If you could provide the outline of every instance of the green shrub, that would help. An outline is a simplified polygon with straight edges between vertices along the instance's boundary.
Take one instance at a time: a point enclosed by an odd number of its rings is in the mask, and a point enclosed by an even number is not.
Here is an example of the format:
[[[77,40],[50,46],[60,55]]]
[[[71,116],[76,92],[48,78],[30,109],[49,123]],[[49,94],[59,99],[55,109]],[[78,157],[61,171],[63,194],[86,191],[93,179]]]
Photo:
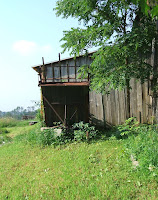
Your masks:
[[[15,137],[15,141],[21,141],[33,144],[36,144],[44,146],[50,145],[54,145],[54,146],[68,143],[74,141],[83,141],[92,139],[97,137],[98,135],[98,131],[94,129],[96,128],[94,126],[90,126],[88,123],[84,124],[85,123],[81,122],[73,125],[72,129],[70,129],[62,128],[61,134],[57,133],[56,129],[46,129],[42,131],[41,131],[40,127],[40,123],[36,128],[25,134],[19,135]]]
[[[136,134],[139,133],[140,128],[141,128],[139,123],[136,119],[135,117],[132,117],[128,119],[128,121],[127,119],[123,125],[119,125],[118,128],[119,132],[120,130],[120,135],[123,136],[128,136],[132,134]]]
[[[133,135],[137,136],[135,135],[139,134],[139,131],[144,125],[139,124],[139,123],[136,119],[135,117],[132,117],[127,120],[126,120],[124,124],[117,126],[112,127],[108,132],[107,130],[107,138],[108,136],[111,141],[111,137],[116,139],[125,139],[132,135]]]
[[[79,141],[83,141],[92,139],[97,138],[99,134],[98,130],[96,130],[94,126],[93,126],[88,123],[83,123],[82,121],[78,123],[76,123],[72,126],[74,130],[74,140]]]
[[[36,143],[44,146],[50,145],[54,145],[54,146],[58,145],[65,144],[73,140],[74,136],[72,131],[71,130],[63,129],[62,130],[61,134],[58,134],[56,130],[58,129],[48,129],[41,131],[37,131],[36,134]]]
[[[44,146],[50,145],[54,144],[55,140],[55,133],[53,129],[47,129],[49,130],[44,130],[39,132],[37,136],[37,143]]]

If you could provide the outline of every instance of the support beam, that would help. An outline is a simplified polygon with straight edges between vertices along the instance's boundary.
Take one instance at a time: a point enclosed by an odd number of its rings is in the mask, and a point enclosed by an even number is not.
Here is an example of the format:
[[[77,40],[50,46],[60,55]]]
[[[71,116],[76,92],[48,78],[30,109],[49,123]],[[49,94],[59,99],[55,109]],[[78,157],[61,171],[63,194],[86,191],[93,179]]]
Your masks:
[[[64,124],[64,122],[60,116],[56,111],[52,105],[50,103],[44,95],[43,97],[44,99],[47,103],[57,116],[62,123]]]

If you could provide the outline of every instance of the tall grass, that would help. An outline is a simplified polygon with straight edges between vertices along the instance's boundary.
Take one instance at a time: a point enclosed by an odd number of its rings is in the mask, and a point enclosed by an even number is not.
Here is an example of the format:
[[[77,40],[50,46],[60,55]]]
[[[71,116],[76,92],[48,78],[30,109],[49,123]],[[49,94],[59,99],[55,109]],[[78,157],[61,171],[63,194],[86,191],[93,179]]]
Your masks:
[[[8,118],[0,118],[0,145],[5,144],[12,141],[12,139],[15,135],[20,134],[25,134],[30,131],[30,130],[34,128],[29,126],[29,121],[27,120],[24,121],[15,119],[10,117],[6,117]]]
[[[28,120],[25,120],[21,121],[23,120],[19,120],[9,117],[5,118],[0,118],[0,126],[1,128],[10,127],[22,126],[26,126],[28,124]]]
[[[145,126],[140,128],[139,129],[139,134],[135,136],[133,134],[133,136],[131,135],[127,141],[126,148],[128,153],[134,156],[135,159],[138,160],[139,164],[139,168],[140,167],[148,171],[149,172],[158,169],[158,133],[157,128],[156,128],[153,126]]]

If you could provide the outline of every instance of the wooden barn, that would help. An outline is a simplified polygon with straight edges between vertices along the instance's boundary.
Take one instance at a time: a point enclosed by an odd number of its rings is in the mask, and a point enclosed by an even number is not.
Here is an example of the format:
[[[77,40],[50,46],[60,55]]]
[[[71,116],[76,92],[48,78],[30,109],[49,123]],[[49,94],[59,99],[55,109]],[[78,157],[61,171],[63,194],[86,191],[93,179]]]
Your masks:
[[[39,73],[39,86],[41,87],[41,91],[44,108],[44,116],[46,125],[49,127],[53,126],[53,122],[62,122],[65,126],[79,121],[90,122],[96,125],[103,127],[109,125],[116,125],[124,123],[127,118],[132,117],[136,117],[140,123],[153,123],[154,119],[158,119],[158,110],[157,108],[158,102],[153,99],[153,94],[151,90],[151,82],[146,82],[142,84],[136,80],[132,79],[130,83],[131,88],[129,96],[130,100],[130,106],[128,105],[127,100],[127,90],[125,89],[121,91],[117,90],[112,90],[109,95],[105,95],[99,94],[94,91],[89,91],[89,78],[88,74],[84,79],[79,78],[78,70],[81,65],[90,65],[92,61],[92,52],[86,56],[79,56],[74,59],[73,57],[61,60],[59,55],[59,60],[57,61],[45,64],[43,58],[43,64],[32,68]],[[153,53],[149,61],[154,67],[154,53]]]
[[[81,65],[85,64],[89,65],[92,61],[91,60],[91,53],[87,56],[81,56],[74,59],[74,57],[62,60],[61,61],[59,53],[59,60],[57,61],[45,64],[43,59],[43,65],[33,67],[34,70],[38,72],[39,76],[39,86],[41,87],[41,91],[44,108],[44,116],[46,125],[49,127],[53,126],[53,122],[62,122],[66,126],[80,121],[89,122],[89,80],[88,73],[84,79],[79,78],[78,70]]]

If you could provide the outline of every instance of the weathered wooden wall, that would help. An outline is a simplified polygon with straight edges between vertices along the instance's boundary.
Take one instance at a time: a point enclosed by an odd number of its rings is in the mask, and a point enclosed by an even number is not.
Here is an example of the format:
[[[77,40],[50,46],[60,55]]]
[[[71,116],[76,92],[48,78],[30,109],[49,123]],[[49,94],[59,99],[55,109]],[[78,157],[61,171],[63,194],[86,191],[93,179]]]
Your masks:
[[[90,121],[95,124],[101,126],[112,125],[116,125],[124,123],[127,118],[132,117],[136,117],[139,122],[144,123],[153,123],[153,119],[156,118],[158,123],[158,100],[157,96],[154,100],[151,90],[151,83],[147,82],[141,84],[133,78],[130,83],[131,88],[130,93],[130,112],[127,105],[127,93],[126,89],[122,90],[123,91],[115,90],[111,91],[109,95],[96,94],[98,93],[91,91],[89,92],[89,107]],[[45,95],[60,114],[62,116],[64,116],[64,102],[61,107],[59,105],[55,105],[54,99],[54,95],[60,98],[76,96],[79,100],[86,99],[84,105],[88,105],[88,86],[85,93],[82,91],[68,88],[63,90],[58,88],[55,89],[51,88],[44,88],[44,85],[47,84],[61,82],[89,82],[89,77],[82,79],[77,78],[78,74],[77,70],[81,66],[85,64],[90,65],[92,61],[91,53],[88,57],[81,56],[76,58],[76,61],[74,58],[70,58],[63,60],[54,62],[39,66],[33,67],[41,76],[40,83],[42,87],[42,94]],[[53,121],[58,121],[53,112],[44,101],[45,110],[46,114],[46,120],[48,125],[51,126]],[[157,69],[158,59],[157,53],[158,49],[153,48],[151,57],[148,61],[151,65]],[[87,108],[88,106],[84,107],[82,103],[82,105],[78,106],[78,111],[77,116],[82,116],[80,120],[84,120],[85,117],[84,112],[88,113]],[[68,105],[70,112],[68,116],[69,119],[75,109],[75,106],[72,111],[70,104]],[[79,121],[79,118],[80,117],[76,117],[75,121]],[[78,95],[83,93],[85,95]]]
[[[65,121],[66,119],[66,124],[72,124],[76,122],[85,121],[83,122],[88,122],[89,118],[89,104],[88,93],[89,89],[88,86],[65,86],[67,87],[61,86],[52,86],[54,87],[48,86],[41,86],[44,109],[45,119],[45,124],[49,127],[53,126],[53,122],[58,122]],[[59,115],[61,119],[57,116],[57,114]]]
[[[100,126],[111,125],[116,125],[124,123],[127,118],[132,117],[136,117],[139,122],[144,123],[152,123],[153,118],[152,115],[152,99],[150,87],[148,82],[141,84],[137,81],[133,79],[132,79],[130,83],[132,89],[130,91],[130,113],[128,112],[127,105],[127,94],[126,89],[122,90],[123,91],[116,90],[112,90],[109,95],[105,95],[97,94],[96,92],[92,91],[91,91],[89,95],[89,99],[90,105],[89,104],[90,112],[90,121],[95,124]]]

